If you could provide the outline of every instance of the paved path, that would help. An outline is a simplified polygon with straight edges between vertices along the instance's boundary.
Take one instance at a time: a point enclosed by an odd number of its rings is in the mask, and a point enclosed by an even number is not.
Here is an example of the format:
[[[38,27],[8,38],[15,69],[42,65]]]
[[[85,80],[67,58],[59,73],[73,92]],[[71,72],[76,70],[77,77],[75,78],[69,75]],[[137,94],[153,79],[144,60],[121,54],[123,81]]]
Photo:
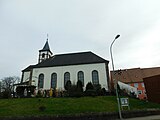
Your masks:
[[[123,119],[124,120],[160,120],[160,115],[154,115],[150,116],[142,117],[137,117],[133,118]]]

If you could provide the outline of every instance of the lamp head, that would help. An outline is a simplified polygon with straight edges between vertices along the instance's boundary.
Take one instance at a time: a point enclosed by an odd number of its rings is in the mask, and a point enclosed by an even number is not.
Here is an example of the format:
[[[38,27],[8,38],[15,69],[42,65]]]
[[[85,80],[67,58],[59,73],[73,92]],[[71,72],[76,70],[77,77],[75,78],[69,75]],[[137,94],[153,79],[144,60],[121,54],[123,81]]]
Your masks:
[[[120,37],[119,33],[115,38],[116,39]]]

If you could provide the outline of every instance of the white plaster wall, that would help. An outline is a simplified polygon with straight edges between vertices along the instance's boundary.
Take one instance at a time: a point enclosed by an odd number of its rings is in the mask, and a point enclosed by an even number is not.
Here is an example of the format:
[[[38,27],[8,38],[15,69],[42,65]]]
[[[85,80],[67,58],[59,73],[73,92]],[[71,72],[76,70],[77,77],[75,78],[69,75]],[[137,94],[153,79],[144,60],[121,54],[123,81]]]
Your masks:
[[[23,78],[23,82],[28,81],[29,81],[30,73],[30,71],[26,72],[24,72]]]
[[[34,79],[35,81],[34,85],[38,86],[38,78],[39,74],[43,73],[44,75],[44,89],[50,89],[51,78],[51,74],[55,72],[56,74],[57,72],[57,89],[64,89],[64,74],[65,72],[69,72],[70,74],[70,78],[71,82],[76,84],[77,80],[77,74],[79,71],[83,71],[84,73],[84,86],[85,84],[85,87],[88,82],[92,82],[92,72],[93,70],[97,70],[99,74],[99,83],[100,83],[102,87],[106,88],[107,91],[108,89],[107,76],[106,72],[105,63],[96,63],[98,64],[93,64],[79,65],[65,66],[55,67],[39,68],[34,68],[33,70],[33,74],[34,78],[32,78],[32,80]],[[36,80],[35,78],[36,76],[37,78]]]

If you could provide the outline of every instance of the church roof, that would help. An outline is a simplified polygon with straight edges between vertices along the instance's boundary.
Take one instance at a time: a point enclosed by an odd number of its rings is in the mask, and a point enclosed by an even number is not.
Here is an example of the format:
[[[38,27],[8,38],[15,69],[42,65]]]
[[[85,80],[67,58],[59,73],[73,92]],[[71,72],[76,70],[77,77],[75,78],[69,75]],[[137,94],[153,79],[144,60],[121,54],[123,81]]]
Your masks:
[[[30,69],[34,68],[49,67],[62,66],[77,65],[86,64],[101,63],[108,63],[110,62],[106,60],[95,54],[91,52],[78,52],[80,53],[75,53],[63,54],[59,54],[55,55],[52,57],[43,61],[42,62],[37,64],[38,65],[34,65],[30,66],[23,70],[24,71],[30,71]]]
[[[22,69],[22,73],[24,71],[31,71],[34,67],[36,65],[31,65],[29,66],[23,70]]]

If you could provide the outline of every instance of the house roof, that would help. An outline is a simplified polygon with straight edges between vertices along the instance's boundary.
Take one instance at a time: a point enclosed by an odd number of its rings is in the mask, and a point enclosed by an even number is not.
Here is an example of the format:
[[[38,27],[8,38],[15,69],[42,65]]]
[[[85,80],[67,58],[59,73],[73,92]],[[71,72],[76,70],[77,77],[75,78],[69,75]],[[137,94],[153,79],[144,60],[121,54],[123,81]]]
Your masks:
[[[114,79],[115,79],[122,82],[127,83],[139,82],[143,81],[142,72],[140,69],[141,68],[134,68],[132,69],[127,69],[116,71],[115,70]],[[113,75],[113,71],[111,71],[112,77]]]
[[[106,60],[95,54],[91,52],[80,52],[78,53],[61,54],[55,55],[54,56],[41,62],[42,63],[37,63],[39,64],[29,66],[25,69],[22,71],[29,71],[33,68],[49,67],[61,66],[76,65],[86,64],[99,63],[108,63],[110,62]]]
[[[135,68],[129,69],[119,70],[115,71],[114,78],[115,79],[125,83],[132,83],[139,82],[143,82],[143,78],[144,78],[156,75],[160,75],[160,67],[155,67],[151,68]],[[111,75],[113,76],[113,71],[111,71]]]
[[[144,74],[144,78],[153,76],[160,75],[160,67],[153,67],[151,68],[144,68],[140,69],[142,70]]]

